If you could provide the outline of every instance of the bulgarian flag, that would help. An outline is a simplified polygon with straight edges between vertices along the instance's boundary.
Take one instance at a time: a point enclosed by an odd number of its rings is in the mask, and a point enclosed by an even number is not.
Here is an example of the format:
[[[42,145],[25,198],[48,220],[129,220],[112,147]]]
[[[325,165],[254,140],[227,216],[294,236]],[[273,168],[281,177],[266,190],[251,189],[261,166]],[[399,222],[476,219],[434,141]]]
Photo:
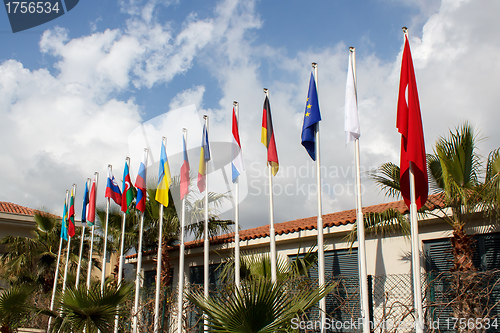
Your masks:
[[[129,165],[128,158],[127,158],[124,169],[123,178],[122,190],[123,190],[122,196],[121,207],[121,211],[125,213],[129,213],[129,209],[130,205],[134,198],[133,189],[132,191],[131,183],[131,179],[129,169]]]
[[[397,113],[397,128],[401,136],[400,175],[400,185],[402,195],[407,206],[410,207],[410,187],[409,172],[411,162],[415,181],[415,192],[417,209],[421,208],[427,200],[428,192],[428,180],[426,162],[426,156],[423,129],[416,82],[411,54],[409,43],[407,36],[405,34],[405,41],[402,62]]]
[[[272,122],[271,112],[269,100],[266,94],[263,109],[262,127],[261,136],[261,141],[267,149],[267,159],[268,163],[271,167],[272,173],[275,177],[279,169],[279,165],[275,139]]]

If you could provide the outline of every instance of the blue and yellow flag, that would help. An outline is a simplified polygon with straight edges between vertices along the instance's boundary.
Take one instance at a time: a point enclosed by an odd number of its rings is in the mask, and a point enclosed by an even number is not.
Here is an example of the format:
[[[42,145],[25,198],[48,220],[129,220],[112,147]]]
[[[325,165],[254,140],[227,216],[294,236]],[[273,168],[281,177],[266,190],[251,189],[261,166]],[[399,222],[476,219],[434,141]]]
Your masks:
[[[199,169],[197,183],[200,193],[206,190],[206,175],[207,171],[206,168],[206,164],[210,159],[210,151],[208,137],[208,132],[205,124],[203,128],[203,133],[201,145],[199,165]]]
[[[63,209],[62,222],[60,237],[67,241],[68,240],[67,221],[67,199],[65,197],[64,207]]]
[[[162,141],[159,166],[159,172],[157,189],[155,198],[158,202],[167,207],[169,202],[169,188],[172,182],[166,153],[166,149],[163,141]]]
[[[315,150],[315,136],[317,125],[321,119],[320,111],[319,106],[316,85],[313,73],[311,73],[308,95],[305,110],[302,133],[302,144],[312,159],[316,161]]]

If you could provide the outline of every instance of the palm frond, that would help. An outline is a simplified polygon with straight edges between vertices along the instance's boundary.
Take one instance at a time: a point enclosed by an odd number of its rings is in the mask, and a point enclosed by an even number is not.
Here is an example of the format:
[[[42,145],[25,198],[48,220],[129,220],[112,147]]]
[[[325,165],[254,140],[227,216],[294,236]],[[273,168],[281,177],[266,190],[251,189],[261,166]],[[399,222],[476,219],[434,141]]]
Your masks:
[[[381,212],[368,212],[364,213],[364,225],[366,234],[372,234],[377,236],[384,237],[388,235],[392,235],[399,232],[406,236],[410,235],[410,229],[411,231],[410,223],[405,215],[394,209],[390,208]],[[357,225],[355,224],[352,230],[348,233],[344,239],[352,245],[357,239]]]
[[[376,183],[381,189],[381,191],[385,192],[385,196],[399,198],[401,197],[400,190],[400,168],[395,164],[391,162],[388,162],[383,164],[373,173],[369,177],[376,182]]]

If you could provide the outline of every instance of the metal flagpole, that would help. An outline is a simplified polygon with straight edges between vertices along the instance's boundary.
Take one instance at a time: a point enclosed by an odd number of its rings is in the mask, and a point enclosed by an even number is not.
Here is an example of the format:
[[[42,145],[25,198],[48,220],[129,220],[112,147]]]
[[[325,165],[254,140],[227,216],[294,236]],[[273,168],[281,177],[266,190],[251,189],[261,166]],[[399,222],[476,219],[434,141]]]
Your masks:
[[[162,247],[163,219],[163,215],[164,207],[162,203],[159,203],[159,233],[158,240],[157,257],[156,278],[155,301],[154,327],[154,333],[159,333],[159,312],[160,296],[161,276],[162,254]],[[162,137],[163,145],[166,149],[166,137]],[[162,163],[161,159],[159,163]]]
[[[178,316],[177,320],[178,328],[178,333],[182,332],[183,293],[184,283],[184,255],[185,247],[184,243],[185,221],[185,196],[182,200],[181,225],[181,234],[179,254],[179,267],[178,290]],[[183,128],[184,141],[187,142],[187,129]]]
[[[270,223],[270,251],[271,259],[270,257],[271,265],[271,279],[274,283],[277,279],[277,266],[276,259],[277,261],[276,250],[275,232],[274,223],[274,215],[273,192],[272,169],[271,164],[268,160],[268,169],[269,191],[269,201],[270,207],[269,205]],[[269,92],[267,88],[264,88],[265,95],[269,98]]]
[[[420,244],[418,226],[417,207],[415,189],[415,179],[413,169],[413,162],[409,162],[410,201],[410,213],[411,235],[412,263],[414,293],[415,321],[415,333],[424,333],[424,320],[422,302],[421,273],[420,254]],[[402,28],[406,38],[409,38],[407,27]]]
[[[209,248],[210,248],[208,232],[209,232],[208,219],[209,219],[208,214],[208,162],[205,158],[205,183],[204,214],[204,295],[207,299],[209,295]],[[204,115],[205,125],[207,135],[208,137],[209,124],[208,115]],[[208,322],[206,314],[204,317],[204,331],[208,331]],[[205,143],[206,137],[204,136],[202,142],[203,146]],[[205,150],[203,154],[206,154]],[[208,145],[206,148],[209,149]]]
[[[106,201],[106,214],[104,231],[104,235],[103,256],[102,264],[101,283],[101,293],[105,292],[104,291],[105,278],[106,272],[107,246],[108,231],[109,215],[110,202],[110,198],[108,197]],[[108,164],[108,177],[112,169],[112,165]]]
[[[89,253],[88,265],[87,278],[87,288],[90,288],[91,280],[93,250],[94,239],[95,223],[95,219],[94,221],[91,230],[91,239]],[[98,172],[95,172],[94,177],[95,187],[95,191],[97,195],[98,176],[99,176]],[[89,206],[90,204],[90,199],[89,201]]]
[[[234,195],[235,201],[235,260],[235,285],[237,289],[240,289],[240,248],[239,225],[239,176],[235,183]],[[233,106],[235,113],[236,120],[238,128],[238,134],[239,132],[239,103],[234,100]],[[235,156],[232,157],[235,158]]]
[[[68,234],[67,251],[67,256],[66,261],[64,274],[63,281],[62,291],[64,295],[64,293],[66,286],[67,276],[69,259],[70,251],[70,246],[71,238]],[[66,201],[69,202],[69,193],[67,190]],[[75,185],[72,186],[75,187]],[[66,221],[63,222],[66,223]],[[68,209],[69,211],[69,206]]]
[[[316,123],[315,140],[316,173],[317,177],[317,210],[318,214],[317,219],[317,232],[318,254],[318,261],[319,285],[321,286],[325,285],[325,267],[324,246],[323,231],[322,208],[321,178],[320,157],[320,146],[319,123]],[[321,331],[324,331],[326,316],[326,298],[320,299],[321,323]],[[318,70],[317,63],[312,63],[316,85],[316,90],[318,90]]]
[[[50,309],[53,312],[53,308],[55,299],[55,295],[57,287],[57,282],[59,273],[60,259],[61,254],[62,250],[62,242],[63,238],[61,236],[59,246],[55,272],[54,279],[53,290],[51,298]],[[48,327],[48,329],[50,329],[51,321],[52,317],[49,316]],[[62,218],[62,223],[64,223],[64,215]],[[65,205],[67,205],[67,201],[65,203]],[[67,195],[66,197],[66,201],[67,199]]]
[[[363,333],[370,333],[369,303],[366,255],[365,233],[362,206],[361,181],[360,170],[360,153],[359,138],[355,138],[354,142],[355,144],[355,157],[356,179],[356,189],[357,227],[358,249],[359,272],[360,278],[359,282],[360,284],[360,300],[361,312],[363,323]],[[357,86],[356,73],[355,50],[354,46],[349,48],[352,65],[354,87],[354,91],[356,98],[356,104],[357,102]]]
[[[84,224],[82,222],[82,230],[80,247],[79,254],[79,259],[77,269],[76,280],[75,285],[77,289],[79,285],[80,274],[81,268],[81,263],[83,251],[84,243],[85,229],[86,229]],[[88,190],[90,182],[90,178],[87,178],[86,187]]]
[[[415,329],[416,333],[424,333],[424,320],[422,304],[422,296],[420,266],[420,244],[418,227],[417,208],[415,190],[415,180],[413,170],[413,162],[410,162],[409,176],[410,184],[410,201],[411,199],[410,210],[411,236],[412,260],[412,265],[414,289],[414,294],[415,314],[416,318],[415,323]]]
[[[137,266],[135,286],[136,290],[135,291],[134,307],[133,318],[133,333],[137,333],[138,319],[139,296],[141,280],[142,258],[142,247],[143,235],[144,217],[144,213],[141,212],[140,220],[139,241],[137,252]],[[146,147],[144,150],[146,158],[146,165],[143,167],[147,167],[148,150]]]
[[[124,244],[125,234],[126,216],[127,212],[123,212],[121,231],[120,248],[119,264],[118,279],[118,287],[120,287],[122,282],[123,276],[124,254]],[[118,328],[119,320],[118,315],[116,315],[115,320],[114,333],[118,333]],[[126,156],[125,162],[128,167],[130,164],[130,158]],[[125,196],[124,198],[121,199],[126,201],[126,200]],[[121,191],[125,192],[125,188]],[[121,195],[125,195],[125,193],[124,193]]]

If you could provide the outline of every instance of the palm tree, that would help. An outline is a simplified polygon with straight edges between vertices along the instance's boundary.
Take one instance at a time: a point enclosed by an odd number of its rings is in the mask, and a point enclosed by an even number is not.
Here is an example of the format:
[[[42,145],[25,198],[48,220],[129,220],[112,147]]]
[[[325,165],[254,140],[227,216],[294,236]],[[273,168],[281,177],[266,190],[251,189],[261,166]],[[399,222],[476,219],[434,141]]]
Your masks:
[[[59,295],[59,299],[55,307],[57,311],[44,310],[44,314],[50,315],[54,318],[53,325],[50,332],[86,332],[90,333],[97,332],[113,332],[115,316],[127,315],[128,309],[126,301],[132,296],[132,284],[123,283],[120,287],[110,285],[106,285],[103,292],[101,294],[100,283],[94,283],[90,289],[82,285],[78,288],[69,287],[65,291],[64,295]]]
[[[188,300],[193,303],[209,316],[208,332],[238,332],[253,333],[290,332],[293,328],[293,320],[306,313],[306,311],[314,306],[333,289],[334,285],[296,289],[291,289],[287,281],[282,279],[272,282],[267,278],[255,278],[244,282],[239,290],[233,289],[229,290],[228,294],[219,294],[206,298],[200,290],[186,296]]]
[[[488,157],[486,171],[483,182],[480,176],[484,169],[477,151],[477,144],[478,138],[469,124],[467,122],[450,132],[448,136],[439,138],[434,149],[434,153],[427,156],[427,162],[430,178],[430,189],[433,195],[421,209],[421,214],[429,214],[445,221],[450,224],[453,230],[452,244],[453,254],[453,271],[470,271],[475,269],[472,260],[474,243],[472,237],[464,232],[464,227],[471,219],[473,214],[481,209],[491,213],[499,207],[500,197],[498,190],[500,183],[499,174],[500,168],[499,149],[494,150]],[[388,197],[400,197],[399,174],[399,166],[389,162],[382,165],[372,177]],[[377,214],[370,214],[364,219],[368,229],[388,230],[400,225],[404,225],[404,230],[409,231],[409,224],[407,219],[399,212],[392,210]],[[443,205],[435,205],[435,201],[442,201]],[[432,213],[433,209],[438,209],[439,213]],[[389,228],[381,228],[384,222]],[[450,213],[446,213],[446,209],[450,209]]]
[[[287,280],[308,277],[310,269],[317,263],[317,252],[314,252],[316,246],[311,246],[306,253],[302,257],[298,252],[291,262],[287,257],[277,256],[277,280]],[[249,280],[258,278],[271,279],[271,262],[269,253],[250,253],[242,254],[240,258],[240,276],[241,280]],[[233,282],[235,266],[233,257],[227,259],[221,267],[221,272],[220,279],[228,284]]]
[[[302,258],[298,254],[291,262],[285,257],[278,257],[277,264],[277,281],[273,283],[271,279],[271,266],[269,254],[255,253],[246,254],[241,257],[241,287],[238,291],[234,288],[225,288],[223,292],[215,294],[205,298],[203,292],[199,290],[191,292],[186,298],[209,316],[209,332],[290,332],[293,327],[293,319],[298,319],[336,287],[335,283],[317,287],[303,279],[308,276],[309,269],[313,267],[317,261],[317,254],[312,246]],[[231,282],[234,275],[234,258],[230,258],[224,266],[221,276],[222,281]]]
[[[29,302],[29,298],[33,290],[33,288],[26,286],[14,286],[0,294],[0,332],[5,333],[13,333],[14,331],[27,314],[29,314],[33,310]]]
[[[490,153],[484,168],[477,150],[476,144],[479,139],[469,124],[466,122],[453,131],[449,132],[448,136],[439,138],[434,148],[434,153],[427,156],[427,165],[430,177],[430,189],[435,196],[430,197],[426,204],[420,209],[420,214],[433,216],[445,221],[452,227],[453,233],[451,240],[453,259],[451,282],[451,288],[454,292],[453,316],[457,318],[473,318],[481,313],[484,300],[479,292],[481,280],[475,273],[476,269],[473,263],[474,247],[474,238],[465,232],[465,226],[472,218],[474,213],[482,211],[497,222],[500,204],[500,167],[499,148]],[[369,229],[384,230],[391,230],[400,225],[404,226],[405,232],[409,230],[408,220],[399,212],[393,210],[377,214],[372,214],[365,217],[365,224]],[[399,177],[399,167],[391,163],[385,163],[380,167],[379,172],[372,177],[388,196],[400,196]],[[442,201],[442,205],[434,205],[433,200]],[[435,214],[434,209],[438,209],[439,213]]]
[[[54,278],[54,274],[60,238],[60,220],[54,216],[44,212],[35,212],[34,217],[36,225],[32,232],[32,237],[8,236],[4,237],[0,242],[0,244],[5,245],[7,250],[0,259],[0,276],[12,285],[27,284],[40,287],[45,294],[52,289]],[[72,253],[77,253],[79,242],[75,241],[71,250]],[[76,235],[75,239],[79,239]]]

